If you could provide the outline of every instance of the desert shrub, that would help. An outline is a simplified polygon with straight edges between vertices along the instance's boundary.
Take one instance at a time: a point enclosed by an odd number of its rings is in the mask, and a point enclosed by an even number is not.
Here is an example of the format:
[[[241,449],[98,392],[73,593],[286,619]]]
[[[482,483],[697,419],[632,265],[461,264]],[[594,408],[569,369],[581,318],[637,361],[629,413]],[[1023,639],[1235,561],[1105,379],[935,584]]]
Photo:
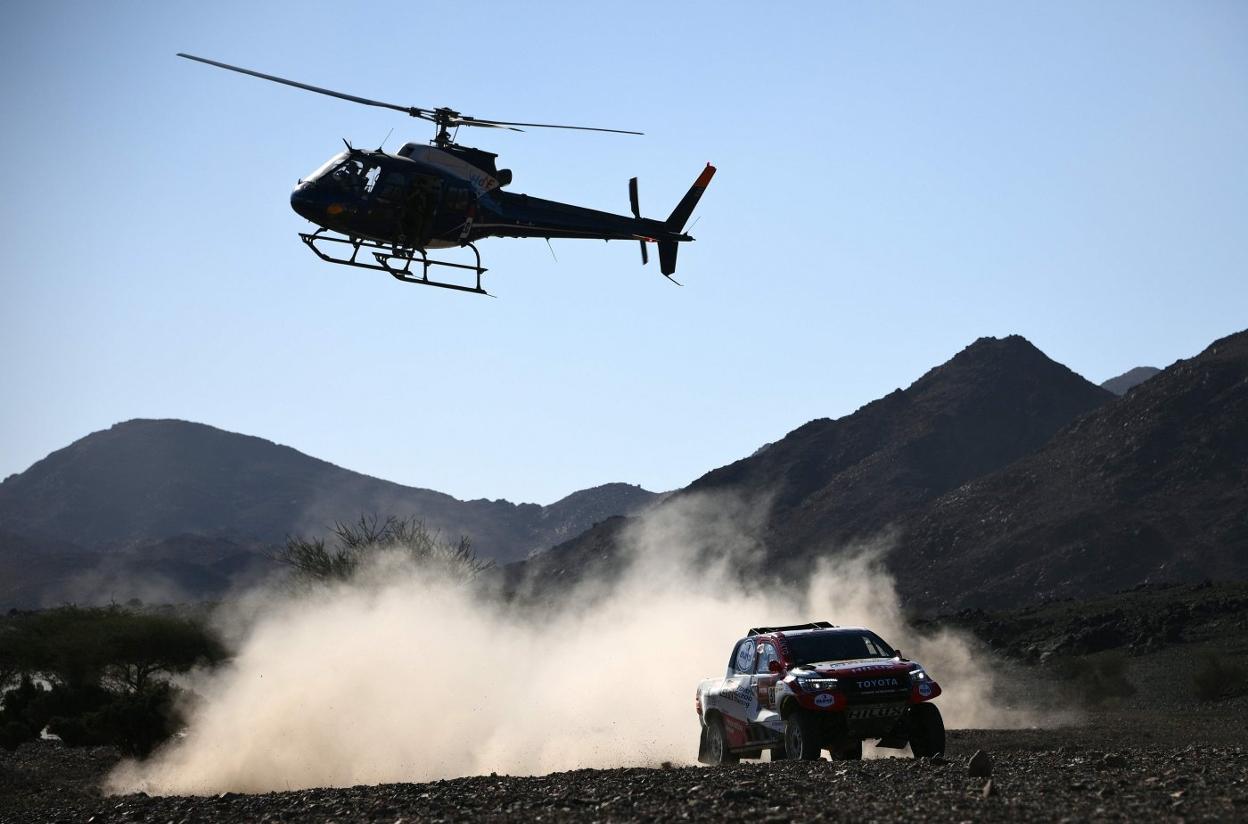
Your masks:
[[[1087,703],[1100,703],[1125,698],[1135,694],[1136,687],[1128,675],[1128,657],[1119,651],[1097,655],[1066,657],[1060,659],[1053,664],[1057,677],[1068,684]]]
[[[383,520],[374,515],[363,516],[353,523],[336,522],[331,530],[332,545],[328,545],[324,539],[292,535],[274,555],[275,560],[292,568],[298,579],[305,581],[346,581],[354,577],[366,561],[386,553],[396,553],[420,569],[439,572],[460,580],[470,580],[492,566],[492,562],[479,559],[466,535],[453,542],[442,539],[440,534],[427,528],[423,522],[415,518],[401,519],[390,517]]]
[[[1209,652],[1203,655],[1192,673],[1191,679],[1196,697],[1202,701],[1211,701],[1240,694],[1248,690],[1248,673],[1241,664],[1217,653]]]
[[[144,757],[181,727],[183,720],[177,708],[178,690],[166,682],[157,682],[141,692],[111,693],[93,709],[70,715],[55,715],[48,721],[48,729],[70,746],[114,745],[127,754]]]
[[[174,732],[181,722],[176,711],[178,690],[167,682],[167,676],[186,671],[198,664],[213,664],[223,659],[226,651],[215,637],[196,622],[174,616],[133,612],[114,607],[102,608],[67,607],[10,617],[0,629],[0,650],[11,669],[22,676],[16,687],[5,692],[0,710],[0,745],[11,748],[37,737],[45,727],[71,745],[107,744],[117,746],[127,753],[142,756]]]
[[[44,709],[36,703],[47,690],[34,683],[29,677],[23,677],[15,688],[7,690],[3,695],[3,703],[0,707],[0,746],[11,751],[20,743],[36,739],[48,720],[43,715]]]
[[[76,688],[99,684],[141,692],[156,675],[184,672],[199,663],[215,663],[226,655],[219,641],[200,624],[177,616],[127,611],[119,607],[87,608],[69,606],[21,615],[9,620],[0,636],[5,639],[1,651],[19,673],[43,678],[53,683]]]

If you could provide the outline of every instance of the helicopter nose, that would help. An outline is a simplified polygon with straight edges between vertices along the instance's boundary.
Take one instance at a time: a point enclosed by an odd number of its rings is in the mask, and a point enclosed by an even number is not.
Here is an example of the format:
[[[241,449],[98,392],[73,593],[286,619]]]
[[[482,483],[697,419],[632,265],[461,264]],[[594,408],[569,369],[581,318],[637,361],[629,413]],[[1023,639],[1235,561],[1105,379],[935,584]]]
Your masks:
[[[292,209],[301,216],[315,223],[319,223],[317,218],[322,216],[323,209],[318,208],[317,200],[307,184],[298,186],[292,191],[290,199]]]

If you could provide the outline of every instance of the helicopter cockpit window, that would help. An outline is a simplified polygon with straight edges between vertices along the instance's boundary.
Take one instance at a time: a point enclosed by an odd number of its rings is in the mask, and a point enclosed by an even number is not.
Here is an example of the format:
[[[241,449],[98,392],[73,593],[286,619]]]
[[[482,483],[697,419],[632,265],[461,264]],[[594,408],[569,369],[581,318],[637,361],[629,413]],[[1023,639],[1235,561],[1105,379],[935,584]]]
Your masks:
[[[329,181],[340,188],[348,190],[362,188],[364,184],[364,164],[358,159],[349,159],[342,163],[331,172],[328,177]]]
[[[370,193],[376,184],[381,172],[380,167],[376,165],[366,165],[361,159],[348,159],[332,170],[326,177],[329,186],[337,188],[343,191],[352,192]]]
[[[312,173],[302,178],[300,182],[307,182],[314,181],[325,175],[329,170],[342,162],[347,156],[347,152],[341,152],[332,157],[320,166]]]

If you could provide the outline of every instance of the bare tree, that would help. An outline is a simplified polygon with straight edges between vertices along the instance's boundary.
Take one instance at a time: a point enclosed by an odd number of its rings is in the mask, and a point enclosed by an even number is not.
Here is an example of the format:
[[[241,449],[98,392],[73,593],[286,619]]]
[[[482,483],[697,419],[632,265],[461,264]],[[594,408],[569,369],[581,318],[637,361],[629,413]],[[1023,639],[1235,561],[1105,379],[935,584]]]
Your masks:
[[[478,558],[466,536],[461,536],[456,543],[444,540],[438,532],[430,530],[421,520],[414,518],[399,519],[393,516],[382,519],[375,514],[362,516],[355,522],[336,522],[331,530],[332,545],[327,545],[326,539],[291,536],[272,557],[279,562],[291,567],[301,579],[316,581],[346,581],[355,576],[363,562],[384,552],[399,553],[412,561],[418,568],[442,572],[462,580],[470,580],[493,566],[493,562]]]

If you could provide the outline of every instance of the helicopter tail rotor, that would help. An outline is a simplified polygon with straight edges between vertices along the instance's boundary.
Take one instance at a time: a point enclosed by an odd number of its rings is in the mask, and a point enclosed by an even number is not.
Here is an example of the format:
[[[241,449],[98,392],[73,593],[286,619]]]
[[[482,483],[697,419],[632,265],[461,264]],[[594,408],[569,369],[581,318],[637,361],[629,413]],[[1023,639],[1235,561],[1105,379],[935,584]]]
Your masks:
[[[639,220],[641,219],[639,207],[638,184],[638,177],[632,177],[629,182],[629,194],[631,210],[634,217]],[[639,241],[642,263],[644,265],[648,264],[648,252],[645,239]]]

